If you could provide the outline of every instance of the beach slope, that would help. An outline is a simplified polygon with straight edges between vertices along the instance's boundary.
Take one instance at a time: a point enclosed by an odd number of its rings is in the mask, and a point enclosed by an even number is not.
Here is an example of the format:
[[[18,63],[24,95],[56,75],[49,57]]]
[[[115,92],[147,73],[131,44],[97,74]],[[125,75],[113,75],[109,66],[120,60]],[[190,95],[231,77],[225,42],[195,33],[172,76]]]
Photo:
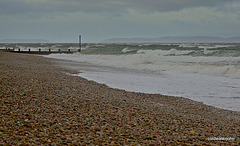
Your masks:
[[[68,75],[78,72],[58,67],[55,63],[57,60],[50,59],[35,55],[23,54],[18,54],[7,52],[0,52],[0,114],[1,118],[0,129],[0,145],[6,144],[13,145],[47,144],[94,145],[106,144],[119,145],[143,144],[164,145],[195,144],[240,145],[240,113],[221,109],[205,105],[185,98],[164,96],[157,94],[148,94],[128,92],[122,90],[112,89],[104,85],[75,76]]]

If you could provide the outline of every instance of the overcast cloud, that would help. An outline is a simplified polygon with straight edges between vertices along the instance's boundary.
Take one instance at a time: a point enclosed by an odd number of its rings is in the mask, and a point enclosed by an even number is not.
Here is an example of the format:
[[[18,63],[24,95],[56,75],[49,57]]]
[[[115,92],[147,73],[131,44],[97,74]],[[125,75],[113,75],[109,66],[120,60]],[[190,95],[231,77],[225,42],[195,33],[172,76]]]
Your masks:
[[[156,37],[166,35],[174,36],[185,35],[236,35],[240,34],[239,25],[240,27],[240,2],[237,0],[0,0],[0,39],[11,38],[44,38],[51,41],[66,42],[74,42],[75,38],[79,34],[83,34],[87,42],[95,41],[99,41],[103,39],[114,37]]]
[[[19,14],[19,15],[28,13],[55,12],[65,13],[66,12],[70,13],[75,12],[97,13],[106,12],[111,12],[109,13],[115,12],[120,13],[128,10],[129,9],[133,9],[144,12],[157,12],[178,11],[185,8],[206,7],[216,7],[221,6],[227,3],[234,2],[234,0],[1,0],[0,6],[1,14]]]

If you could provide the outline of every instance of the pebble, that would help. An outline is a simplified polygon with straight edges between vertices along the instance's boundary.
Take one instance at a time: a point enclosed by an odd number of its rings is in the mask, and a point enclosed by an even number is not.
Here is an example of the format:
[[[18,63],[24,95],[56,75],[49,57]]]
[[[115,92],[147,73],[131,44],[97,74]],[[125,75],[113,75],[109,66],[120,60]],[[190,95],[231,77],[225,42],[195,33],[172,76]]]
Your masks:
[[[192,134],[193,134],[197,133],[194,131],[189,132]]]

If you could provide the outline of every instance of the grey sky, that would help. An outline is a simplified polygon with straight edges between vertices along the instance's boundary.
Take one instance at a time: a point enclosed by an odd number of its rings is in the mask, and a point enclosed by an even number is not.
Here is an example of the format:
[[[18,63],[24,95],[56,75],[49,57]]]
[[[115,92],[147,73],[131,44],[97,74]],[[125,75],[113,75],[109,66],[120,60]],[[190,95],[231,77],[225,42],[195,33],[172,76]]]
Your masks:
[[[90,42],[96,42],[113,37],[149,37],[172,36],[206,35],[217,36],[233,36],[240,35],[240,0],[0,0],[0,39],[15,38],[32,38],[36,39],[41,38],[49,40],[53,42],[76,42],[79,34],[83,34],[83,41]]]

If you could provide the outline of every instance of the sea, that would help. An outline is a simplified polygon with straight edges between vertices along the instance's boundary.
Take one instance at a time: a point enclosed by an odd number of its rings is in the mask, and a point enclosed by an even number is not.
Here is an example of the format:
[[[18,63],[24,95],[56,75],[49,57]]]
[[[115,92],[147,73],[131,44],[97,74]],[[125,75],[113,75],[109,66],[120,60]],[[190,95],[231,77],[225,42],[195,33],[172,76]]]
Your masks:
[[[105,84],[110,87],[128,91],[155,94],[159,94],[186,98],[219,108],[240,112],[240,43],[86,43],[82,44],[82,48],[81,53],[76,51],[80,48],[76,43],[47,43],[9,44],[0,44],[0,49],[4,49],[8,47],[15,49],[28,50],[56,50],[60,49],[65,51],[69,49],[75,53],[71,54],[56,54],[44,55],[44,57],[50,58],[61,59],[61,67],[76,69],[80,73],[76,74],[67,74],[85,78],[100,83]]]

